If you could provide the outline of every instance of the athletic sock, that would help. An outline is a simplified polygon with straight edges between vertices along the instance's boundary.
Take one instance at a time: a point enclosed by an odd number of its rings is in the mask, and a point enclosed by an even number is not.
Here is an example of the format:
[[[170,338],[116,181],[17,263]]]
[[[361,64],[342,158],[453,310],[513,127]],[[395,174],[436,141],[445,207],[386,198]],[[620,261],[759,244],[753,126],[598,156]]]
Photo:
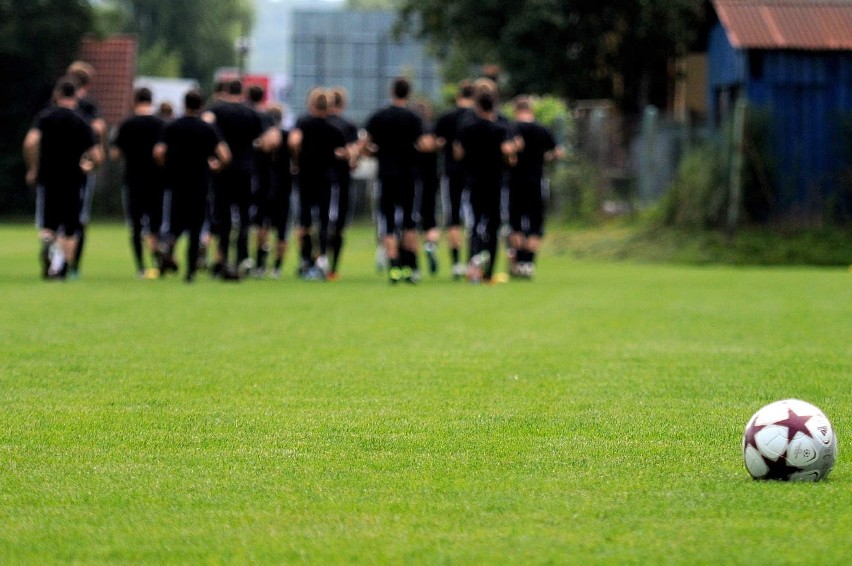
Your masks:
[[[460,259],[460,253],[459,248],[455,247],[454,246],[451,250],[451,257],[453,265],[459,263]]]
[[[265,269],[265,267],[268,255],[268,250],[265,246],[261,246],[257,248],[256,257],[256,267],[259,271]]]
[[[312,240],[310,234],[305,234],[301,236],[300,244],[301,258],[304,264],[310,265],[312,262]]]
[[[77,272],[79,270],[86,240],[86,234],[87,230],[85,225],[81,225],[78,234],[78,239],[74,259],[70,267],[73,272]]]
[[[331,238],[331,272],[336,274],[338,266],[340,257],[343,245],[343,236],[337,234]]]
[[[141,273],[144,271],[144,265],[142,244],[142,240],[141,235],[137,234],[133,234],[131,237],[131,243],[133,251],[134,257],[135,262],[137,267],[137,271]]]

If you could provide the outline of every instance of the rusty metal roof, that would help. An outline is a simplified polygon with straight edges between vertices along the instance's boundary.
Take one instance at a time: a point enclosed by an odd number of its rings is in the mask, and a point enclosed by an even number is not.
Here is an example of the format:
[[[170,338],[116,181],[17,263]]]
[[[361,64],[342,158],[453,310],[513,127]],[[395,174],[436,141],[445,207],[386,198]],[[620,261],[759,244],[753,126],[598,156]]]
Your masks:
[[[713,0],[714,7],[732,45],[739,49],[781,49],[804,50],[852,50],[852,0]]]
[[[131,36],[116,36],[101,40],[91,37],[85,37],[81,42],[80,58],[95,67],[95,73],[89,93],[98,104],[102,117],[111,125],[117,124],[132,111],[132,100],[133,82],[136,71],[137,40]]]

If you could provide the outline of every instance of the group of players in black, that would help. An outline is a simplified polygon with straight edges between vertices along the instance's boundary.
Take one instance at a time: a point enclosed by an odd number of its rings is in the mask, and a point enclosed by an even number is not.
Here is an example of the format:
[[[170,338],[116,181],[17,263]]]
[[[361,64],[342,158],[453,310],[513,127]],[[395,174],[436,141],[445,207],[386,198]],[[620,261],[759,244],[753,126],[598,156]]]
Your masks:
[[[430,273],[438,273],[437,247],[440,231],[436,214],[443,179],[445,224],[453,278],[492,282],[501,226],[507,221],[510,229],[507,245],[510,274],[530,278],[543,232],[544,206],[543,183],[544,163],[562,153],[552,134],[535,120],[528,97],[514,100],[514,121],[497,112],[497,88],[491,79],[460,83],[455,107],[432,123],[427,104],[410,102],[411,85],[400,77],[392,82],[390,104],[376,111],[360,129],[344,117],[347,99],[344,89],[315,88],[308,94],[307,111],[289,130],[283,128],[281,107],[263,105],[264,91],[253,85],[245,92],[239,79],[223,84],[208,104],[195,89],[185,94],[185,115],[169,121],[156,114],[149,88],[134,91],[134,113],[119,126],[110,144],[110,158],[125,161],[125,204],[138,276],[159,277],[178,270],[174,246],[183,233],[188,236],[185,279],[193,282],[198,269],[207,267],[208,246],[214,241],[211,275],[236,281],[248,275],[265,276],[273,249],[271,275],[280,278],[287,248],[292,201],[296,206],[299,277],[311,280],[337,280],[349,212],[351,176],[362,156],[374,156],[378,163],[376,213],[382,258],[390,283],[419,281],[420,234]],[[45,278],[63,278],[78,267],[87,178],[101,162],[103,129],[82,108],[94,105],[81,95],[79,79],[71,76],[59,80],[52,105],[38,116],[23,145],[28,165],[28,181],[38,186],[37,220],[42,244],[42,273]],[[469,230],[466,262],[461,258],[465,227]],[[146,242],[151,258],[147,269],[144,250]]]

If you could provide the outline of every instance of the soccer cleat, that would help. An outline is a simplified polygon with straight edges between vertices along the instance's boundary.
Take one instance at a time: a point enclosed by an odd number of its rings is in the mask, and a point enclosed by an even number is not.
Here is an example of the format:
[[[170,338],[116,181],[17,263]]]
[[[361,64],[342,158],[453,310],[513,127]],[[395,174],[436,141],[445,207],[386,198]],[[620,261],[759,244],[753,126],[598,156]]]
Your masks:
[[[254,259],[250,258],[244,258],[239,264],[237,268],[237,272],[240,279],[247,277],[252,271],[255,265]]]
[[[304,281],[321,281],[325,280],[325,275],[322,270],[315,266],[308,269],[301,277]]]
[[[403,274],[403,270],[397,267],[391,267],[389,271],[388,270],[389,281],[391,284],[395,284],[401,281]]]
[[[490,262],[490,253],[487,251],[482,251],[472,257],[467,272],[468,280],[473,283],[478,283],[482,282],[484,275],[488,270]]]
[[[275,280],[277,280],[281,279],[282,274],[282,270],[279,268],[274,268],[271,274],[271,278]]]
[[[455,280],[459,280],[465,277],[467,273],[467,266],[462,263],[455,263],[452,268],[452,278]]]
[[[315,262],[315,268],[322,272],[324,278],[327,273],[328,274],[330,269],[329,262],[326,256],[322,255],[317,258]]]
[[[388,260],[385,249],[380,244],[377,248],[375,256],[375,262],[377,273],[382,274],[387,268],[388,264]]]
[[[401,270],[401,279],[408,283],[413,285],[418,283],[420,279],[420,272],[409,267],[403,267]]]

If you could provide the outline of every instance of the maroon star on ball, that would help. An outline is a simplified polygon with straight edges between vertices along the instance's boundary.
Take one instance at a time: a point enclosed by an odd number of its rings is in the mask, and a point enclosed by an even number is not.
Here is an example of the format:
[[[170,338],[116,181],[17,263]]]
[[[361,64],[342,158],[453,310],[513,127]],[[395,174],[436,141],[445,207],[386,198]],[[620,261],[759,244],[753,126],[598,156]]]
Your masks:
[[[764,425],[756,425],[756,419],[753,419],[747,428],[745,432],[745,440],[747,446],[751,446],[757,449],[756,434],[766,426]]]
[[[788,431],[787,436],[788,442],[795,438],[796,434],[800,432],[805,435],[813,438],[813,436],[809,429],[806,427],[806,423],[812,418],[812,415],[799,415],[790,408],[788,408],[788,415],[785,420],[777,421],[775,424],[786,427]]]

